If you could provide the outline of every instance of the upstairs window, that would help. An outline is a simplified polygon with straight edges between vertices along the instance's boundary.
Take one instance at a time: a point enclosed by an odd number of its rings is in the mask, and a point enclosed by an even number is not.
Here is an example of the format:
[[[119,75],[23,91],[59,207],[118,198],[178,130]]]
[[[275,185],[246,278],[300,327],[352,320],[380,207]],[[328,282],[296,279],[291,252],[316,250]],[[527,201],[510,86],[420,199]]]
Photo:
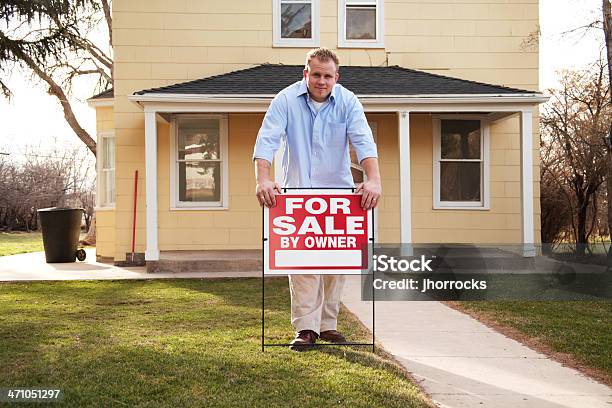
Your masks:
[[[338,23],[338,41],[339,47],[370,48],[384,48],[384,24],[383,0],[339,0]]]
[[[277,47],[319,47],[319,0],[273,0],[273,45]]]

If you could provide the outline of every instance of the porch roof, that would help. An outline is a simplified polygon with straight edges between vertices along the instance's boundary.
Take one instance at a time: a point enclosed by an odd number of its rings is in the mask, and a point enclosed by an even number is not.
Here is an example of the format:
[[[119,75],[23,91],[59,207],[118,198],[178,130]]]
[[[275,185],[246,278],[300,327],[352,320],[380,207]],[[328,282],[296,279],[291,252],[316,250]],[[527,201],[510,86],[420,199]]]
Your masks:
[[[349,66],[341,66],[339,82],[359,96],[385,96],[390,97],[413,96],[535,96],[541,97],[541,93],[531,91],[449,77],[397,66],[383,67]],[[137,95],[148,96],[197,96],[245,96],[272,97],[281,90],[302,78],[303,65],[262,64],[254,67],[167,86],[142,90],[134,93],[132,100],[143,100]]]

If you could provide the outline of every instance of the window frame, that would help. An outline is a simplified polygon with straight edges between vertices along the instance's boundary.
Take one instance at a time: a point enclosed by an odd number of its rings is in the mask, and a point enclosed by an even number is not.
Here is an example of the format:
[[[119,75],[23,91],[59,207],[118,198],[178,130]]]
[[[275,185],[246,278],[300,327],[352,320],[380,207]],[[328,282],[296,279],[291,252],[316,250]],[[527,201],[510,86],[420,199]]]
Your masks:
[[[366,1],[362,0],[358,2],[351,0],[338,0],[338,48],[384,48],[384,0],[374,0]],[[369,5],[375,5],[376,11],[376,39],[372,40],[352,40],[346,38],[346,7],[354,4]]]
[[[229,167],[228,163],[229,159],[228,150],[228,114],[203,114],[181,114],[173,115],[171,122],[170,139],[170,206],[170,210],[227,210],[229,207]],[[179,121],[182,119],[219,119],[220,152],[221,186],[220,201],[209,202],[205,201],[193,202],[180,201],[179,196],[179,168],[178,153]]]
[[[101,131],[97,133],[98,156],[96,162],[97,179],[96,198],[96,209],[106,210],[105,209],[111,210],[115,208],[116,202],[116,143],[115,132],[111,130],[107,131]],[[103,169],[103,163],[107,153],[104,147],[104,139],[107,138],[113,139],[115,153],[112,171],[115,176],[112,178],[115,185],[115,194],[112,198],[112,201],[108,199],[110,195],[106,182],[102,183],[102,174],[109,169]]]
[[[433,208],[437,210],[443,209],[460,210],[490,210],[489,181],[489,169],[490,165],[489,154],[489,122],[482,115],[436,115],[432,117],[433,123]],[[481,175],[480,179],[481,187],[481,199],[479,202],[465,201],[442,201],[440,198],[440,185],[441,141],[441,124],[442,120],[480,120],[480,139],[481,159],[469,159],[457,160],[447,159],[447,161],[452,161],[481,162]]]
[[[320,0],[273,0],[273,47],[311,47],[320,47]],[[281,3],[311,3],[311,24],[312,38],[307,39],[291,38],[281,38]]]

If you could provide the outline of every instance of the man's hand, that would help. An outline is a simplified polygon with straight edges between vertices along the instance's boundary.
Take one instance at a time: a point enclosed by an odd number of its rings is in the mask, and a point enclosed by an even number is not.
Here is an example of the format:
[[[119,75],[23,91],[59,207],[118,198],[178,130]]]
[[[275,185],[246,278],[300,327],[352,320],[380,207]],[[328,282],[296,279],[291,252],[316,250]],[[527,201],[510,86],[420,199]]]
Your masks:
[[[270,171],[271,163],[263,159],[255,158],[255,174],[257,183],[256,188],[256,195],[261,207],[265,206],[269,208],[276,206],[276,195],[281,193],[281,186],[277,183],[270,181]]]
[[[378,162],[377,158],[364,158],[360,163],[366,175],[367,182],[358,184],[356,188],[357,193],[362,192],[361,207],[365,210],[373,209],[377,206],[382,190],[380,179],[380,175],[378,167]]]
[[[275,196],[281,193],[281,186],[277,183],[273,182],[269,180],[265,180],[267,181],[258,182],[256,186],[256,195],[260,205],[263,207],[264,205],[269,208],[276,206],[276,200]]]
[[[378,205],[378,201],[381,195],[382,190],[379,180],[368,180],[368,181],[358,184],[356,188],[356,193],[362,192],[361,207],[365,210],[373,209]]]

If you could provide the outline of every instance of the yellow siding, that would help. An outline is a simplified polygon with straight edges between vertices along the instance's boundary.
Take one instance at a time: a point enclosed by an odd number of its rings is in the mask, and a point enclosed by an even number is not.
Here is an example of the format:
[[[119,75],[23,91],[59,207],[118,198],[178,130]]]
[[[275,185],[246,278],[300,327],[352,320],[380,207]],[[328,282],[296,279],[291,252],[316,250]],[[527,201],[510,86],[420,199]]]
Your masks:
[[[115,218],[115,213],[111,210],[104,210],[102,211],[97,211],[96,216],[96,255],[100,257],[109,258],[114,258],[114,240]]]
[[[109,106],[110,107],[96,107],[96,128],[97,132],[111,131],[115,128],[114,121],[114,115],[113,108]]]
[[[419,243],[439,243],[446,242],[469,243],[516,243],[521,241],[520,157],[518,128],[519,122],[517,118],[506,119],[492,125],[490,129],[490,180],[489,184],[490,210],[433,210],[433,141],[432,116],[425,114],[411,114],[410,121],[412,192],[412,211],[413,241]],[[534,192],[535,226],[536,241],[539,241],[539,188]],[[538,138],[534,142],[534,155],[537,154]],[[537,173],[537,169],[534,165],[534,180]]]
[[[111,209],[96,210],[96,255],[100,257],[109,258],[113,258],[115,247],[114,241],[115,235],[115,212]],[[113,107],[96,107],[96,129],[98,133],[103,132],[111,131],[115,128]]]
[[[159,178],[159,240],[160,250],[231,249],[258,248],[261,244],[261,210],[254,195],[255,183],[251,158],[256,135],[263,118],[263,114],[229,114],[229,189],[230,193],[228,210],[170,210],[169,157],[170,141],[169,129],[165,128],[160,131],[159,157],[160,161]]]
[[[377,145],[379,156],[379,164],[382,183],[383,195],[379,203],[378,216],[374,219],[378,229],[378,238],[380,242],[396,243],[400,241],[400,234],[399,173],[399,163],[397,130],[398,120],[396,114],[368,114],[368,121],[376,123],[377,133]]]
[[[117,193],[115,257],[122,260],[131,240],[133,172],[139,168],[141,178],[137,220],[137,251],[144,251],[144,116],[141,108],[126,99],[135,91],[210,76],[263,63],[303,64],[307,48],[272,48],[272,2],[268,0],[246,0],[226,2],[170,2],[166,0],[115,0],[113,4],[113,35],[115,62],[115,107]],[[538,49],[524,47],[524,40],[538,26],[538,0],[532,0],[385,0],[385,49],[337,49],[337,1],[321,0],[321,45],[336,49],[343,65],[398,65],[461,78],[534,90],[538,90]],[[464,240],[483,241],[520,240],[520,202],[518,198],[518,120],[507,120],[494,127],[491,134],[491,211],[432,211],[431,193],[431,122],[426,115],[413,116],[411,168],[413,176],[413,236],[415,241]],[[262,115],[230,115],[230,211],[169,211],[169,130],[167,126],[159,127],[159,191],[160,249],[233,248],[258,246],[259,225],[251,220],[257,211],[256,202],[251,199],[254,186],[249,153]],[[385,196],[380,209],[380,239],[388,242],[399,240],[399,199],[397,143],[397,121],[394,114],[377,116]],[[536,240],[539,236],[539,172],[534,161]],[[538,146],[537,122],[534,121],[534,147]],[[211,224],[215,234],[209,234]],[[443,235],[439,231],[454,231]]]

